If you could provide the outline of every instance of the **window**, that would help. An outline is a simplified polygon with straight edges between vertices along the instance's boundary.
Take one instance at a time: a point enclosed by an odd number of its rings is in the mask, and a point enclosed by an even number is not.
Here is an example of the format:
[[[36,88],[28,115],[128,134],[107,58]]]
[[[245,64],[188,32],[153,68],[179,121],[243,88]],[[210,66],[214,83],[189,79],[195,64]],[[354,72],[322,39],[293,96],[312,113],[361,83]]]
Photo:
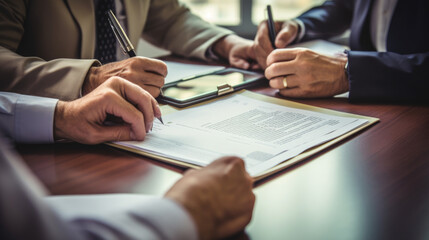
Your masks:
[[[232,26],[240,24],[240,0],[183,0],[182,2],[186,3],[187,6],[191,8],[192,12],[198,15],[207,21],[218,25],[227,26]]]
[[[252,13],[252,19],[253,23],[257,25],[266,18],[265,13],[266,5],[270,4],[272,7],[273,15],[274,19],[283,20],[290,19],[298,16],[305,11],[314,6],[319,5],[325,1],[323,0],[253,0]]]
[[[267,3],[272,5],[273,13],[275,19],[283,20],[293,18],[315,5],[321,4],[325,0],[242,0],[180,0],[183,2],[191,9],[193,13],[198,15],[207,21],[230,29],[242,36],[252,39],[257,30],[257,26],[261,21],[265,19],[265,11]]]

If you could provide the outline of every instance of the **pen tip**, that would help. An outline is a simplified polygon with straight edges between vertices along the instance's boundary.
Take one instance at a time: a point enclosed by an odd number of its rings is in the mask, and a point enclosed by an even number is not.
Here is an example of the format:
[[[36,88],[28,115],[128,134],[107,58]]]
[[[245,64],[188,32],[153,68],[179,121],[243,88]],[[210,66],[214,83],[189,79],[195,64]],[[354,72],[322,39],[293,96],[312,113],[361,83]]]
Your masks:
[[[164,123],[162,119],[162,117],[158,117],[157,119],[164,125]]]

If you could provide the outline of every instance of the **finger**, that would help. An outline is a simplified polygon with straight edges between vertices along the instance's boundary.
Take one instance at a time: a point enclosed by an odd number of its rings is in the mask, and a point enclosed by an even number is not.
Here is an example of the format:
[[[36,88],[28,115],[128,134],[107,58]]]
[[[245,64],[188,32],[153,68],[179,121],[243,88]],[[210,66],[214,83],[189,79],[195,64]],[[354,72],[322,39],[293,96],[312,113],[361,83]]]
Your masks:
[[[310,96],[300,88],[287,88],[285,89],[281,89],[279,92],[280,95],[287,97],[295,98],[299,98],[312,97]]]
[[[294,62],[275,62],[266,68],[265,73],[265,77],[270,80],[271,79],[282,76],[291,75],[296,73],[296,63]]]
[[[267,66],[268,66],[275,62],[284,61],[290,61],[295,59],[298,51],[298,48],[293,48],[291,49],[279,49],[275,50],[268,55],[267,60]]]
[[[190,168],[191,169],[186,170],[183,175],[185,176],[196,172],[198,170],[194,169]]]
[[[224,164],[228,165],[233,164],[231,165],[237,164],[242,166],[243,169],[244,167],[244,162],[241,158],[233,156],[226,156],[215,160],[208,166],[212,165],[215,166],[220,165],[224,165]]]
[[[114,94],[114,96],[106,100],[105,103],[106,105],[107,103],[106,112],[115,116],[122,118],[124,122],[130,125],[131,130],[130,134],[130,138],[136,140],[143,140],[146,134],[147,129],[147,125],[144,124],[144,118],[143,114],[132,105],[119,95]]]
[[[153,111],[154,115],[156,118],[160,118],[162,115],[160,108],[157,101],[153,98],[151,99],[152,103]]]
[[[133,60],[130,64],[133,69],[140,69],[147,72],[152,72],[156,74],[164,77],[167,76],[167,66],[164,62],[160,60],[143,57],[133,57],[135,58],[130,58]]]
[[[152,128],[154,117],[153,107],[152,105],[155,100],[148,92],[139,87],[132,83],[127,81],[123,81],[124,85],[123,86],[123,96],[131,103],[136,106],[139,111],[143,114],[144,119],[144,124],[147,131]]]
[[[159,75],[152,72],[141,71],[137,72],[136,71],[129,72],[128,73],[123,75],[123,77],[129,81],[136,83],[140,86],[143,87],[146,85],[155,87],[160,88],[164,85],[165,78],[164,77]]]
[[[147,85],[146,85],[142,88],[145,90],[152,96],[155,98],[159,96],[160,92],[160,88]]]
[[[136,140],[133,136],[133,134],[129,125],[116,125],[112,126],[99,126],[97,130],[100,133],[98,137],[98,143],[110,141],[129,141]]]
[[[252,215],[253,205],[246,208],[242,208],[240,212],[238,212],[227,221],[224,222],[220,224],[219,229],[217,230],[219,239],[222,239],[237,233],[238,232],[245,228],[247,224],[251,221]]]
[[[270,53],[273,49],[269,36],[268,31],[268,25],[267,21],[265,21],[260,24],[260,25],[257,36],[255,40],[260,48],[264,50],[264,52]]]
[[[235,67],[243,69],[248,69],[250,65],[246,60],[239,58],[232,58],[231,60],[231,64],[234,68]]]
[[[289,23],[286,23],[285,25],[278,34],[275,41],[275,44],[277,48],[284,48],[288,45],[296,38],[297,30],[295,26]]]
[[[269,84],[271,88],[277,89],[294,88],[299,86],[299,81],[297,76],[295,75],[289,75],[287,76],[286,77],[286,82],[287,86],[285,88],[284,80],[284,76],[278,77],[276,77],[272,79],[270,79]]]
[[[262,67],[257,63],[252,63],[250,68],[253,70],[262,70]]]

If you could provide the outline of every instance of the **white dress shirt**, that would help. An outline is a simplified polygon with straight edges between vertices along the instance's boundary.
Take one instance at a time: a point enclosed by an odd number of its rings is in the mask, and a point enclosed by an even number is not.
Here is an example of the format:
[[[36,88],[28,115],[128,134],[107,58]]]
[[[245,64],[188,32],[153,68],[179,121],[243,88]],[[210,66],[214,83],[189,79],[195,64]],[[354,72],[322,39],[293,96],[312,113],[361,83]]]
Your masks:
[[[14,141],[22,143],[48,143],[54,141],[54,133],[53,129],[54,123],[54,117],[55,109],[58,99],[31,96],[5,92],[0,92],[0,126],[6,135],[12,138]]]
[[[190,239],[198,239],[198,233],[194,222],[189,214],[182,206],[167,198],[147,196],[138,194],[117,194],[43,197],[47,194],[41,185],[15,154],[8,152],[10,148],[3,137],[4,133],[15,141],[29,143],[53,142],[53,128],[55,108],[58,100],[54,99],[30,96],[4,92],[0,92],[0,222],[3,230],[0,229],[0,236],[11,236],[11,239]],[[2,235],[5,230],[7,235]]]
[[[391,20],[396,6],[397,0],[375,0],[373,4],[371,15],[371,23],[370,27],[371,35],[371,40],[377,51],[381,52],[385,52],[386,48],[387,36],[390,25]],[[292,19],[300,25],[300,31],[298,36],[296,37],[296,41],[300,42],[305,33],[305,26],[301,20],[297,19]]]
[[[376,0],[374,3],[371,14],[371,39],[373,44],[378,52],[385,52],[387,51],[386,47],[388,31],[389,31],[390,23],[398,0]]]

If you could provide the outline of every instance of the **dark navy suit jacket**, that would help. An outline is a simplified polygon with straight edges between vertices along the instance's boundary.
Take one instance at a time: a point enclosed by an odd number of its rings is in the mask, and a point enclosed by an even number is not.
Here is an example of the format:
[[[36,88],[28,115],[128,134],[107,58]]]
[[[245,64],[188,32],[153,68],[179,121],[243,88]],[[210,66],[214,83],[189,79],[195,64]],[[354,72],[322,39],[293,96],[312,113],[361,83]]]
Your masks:
[[[398,0],[387,35],[387,52],[377,52],[371,41],[370,30],[370,23],[372,7],[375,0],[331,0],[302,14],[299,18],[305,25],[305,34],[302,41],[317,39],[327,39],[342,33],[350,27],[350,50],[348,54],[349,66],[348,72],[350,87],[349,99],[353,102],[360,101],[366,101],[429,102],[429,0]]]

